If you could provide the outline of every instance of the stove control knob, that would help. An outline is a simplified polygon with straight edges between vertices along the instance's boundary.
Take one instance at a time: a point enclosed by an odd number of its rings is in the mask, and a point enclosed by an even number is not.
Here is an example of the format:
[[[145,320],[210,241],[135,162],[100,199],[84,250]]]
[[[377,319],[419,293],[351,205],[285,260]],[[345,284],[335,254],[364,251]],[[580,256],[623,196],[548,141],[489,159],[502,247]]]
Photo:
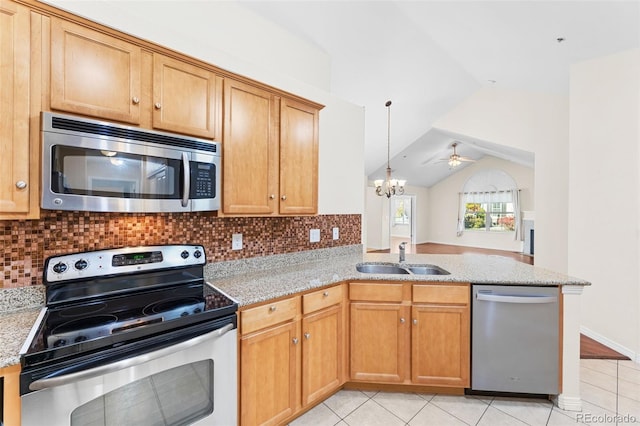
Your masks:
[[[68,268],[67,264],[66,264],[62,262],[59,262],[52,267],[52,268],[54,272],[60,274],[66,272],[66,271]]]
[[[76,261],[74,265],[75,269],[79,270],[83,270],[87,268],[88,267],[88,263],[86,260],[82,259],[81,259],[77,261]]]
[[[189,313],[185,311],[181,313],[180,316],[183,317],[188,316],[189,314]]]
[[[187,259],[189,256],[189,252],[187,250],[183,250],[180,255],[183,259]]]
[[[202,256],[202,252],[199,250],[195,250],[194,252],[194,256],[197,260],[198,259]]]
[[[200,308],[195,308],[193,312],[195,314],[202,312],[202,309]]]
[[[53,343],[53,347],[59,347],[63,346],[67,344],[66,340],[62,339],[58,339]]]
[[[77,336],[74,340],[75,343],[83,342],[83,341],[87,340],[87,337],[83,335],[79,335],[81,336]]]

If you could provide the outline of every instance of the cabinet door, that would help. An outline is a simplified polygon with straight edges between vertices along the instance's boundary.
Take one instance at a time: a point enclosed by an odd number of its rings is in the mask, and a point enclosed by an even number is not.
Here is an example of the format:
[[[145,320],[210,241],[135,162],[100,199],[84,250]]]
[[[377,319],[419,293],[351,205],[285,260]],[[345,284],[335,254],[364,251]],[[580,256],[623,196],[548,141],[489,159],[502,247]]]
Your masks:
[[[220,140],[222,105],[222,78],[204,69],[158,54],[154,54],[153,89],[153,127],[159,129],[219,140]]]
[[[318,111],[304,104],[283,98],[281,102],[280,172],[280,194],[279,213],[284,214],[317,214],[318,160]]]
[[[0,2],[0,166],[3,176],[0,188],[0,214],[24,214],[29,212],[30,204],[30,164],[29,115],[30,105],[29,101],[30,69],[30,11],[25,7],[9,1],[4,0]]]
[[[224,121],[223,164],[223,212],[230,214],[258,214],[269,215],[275,213],[277,208],[278,134],[278,115],[274,97],[270,92],[242,83],[226,79],[224,86],[224,102],[225,108]]]
[[[469,306],[426,306],[414,305],[412,309],[412,382],[416,384],[469,387],[470,355],[470,327]]]
[[[0,400],[3,405],[3,411],[4,419],[0,418],[0,420],[4,420],[3,426],[20,426],[21,420],[20,379],[20,365],[15,365],[10,367],[0,368],[0,378],[2,378],[4,383],[4,391],[3,389],[4,401]],[[2,9],[2,2],[0,2],[0,14]]]
[[[298,363],[300,347],[298,333],[299,322],[293,322],[278,326],[241,338],[241,379],[240,384],[241,424],[246,426],[279,424],[284,419],[292,415],[297,408],[299,397]]]
[[[367,303],[351,303],[350,315],[350,367],[352,380],[396,383],[405,381],[409,354],[408,306],[397,304]]]
[[[323,310],[303,318],[302,327],[303,344],[302,349],[302,402],[303,406],[318,400],[336,389],[341,385],[342,369],[342,305],[336,305],[331,308]]]
[[[137,46],[76,24],[52,17],[51,22],[51,108],[107,119],[111,119],[136,124],[140,121],[140,105],[141,87],[140,83],[141,57],[141,49]]]

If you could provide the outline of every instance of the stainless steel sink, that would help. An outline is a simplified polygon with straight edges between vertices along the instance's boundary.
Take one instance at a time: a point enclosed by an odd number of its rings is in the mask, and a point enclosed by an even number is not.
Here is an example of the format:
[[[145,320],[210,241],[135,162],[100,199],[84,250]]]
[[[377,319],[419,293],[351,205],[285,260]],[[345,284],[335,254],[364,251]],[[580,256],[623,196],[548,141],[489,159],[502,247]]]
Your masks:
[[[418,266],[405,266],[411,273],[418,275],[449,275],[449,272],[435,265],[422,265]]]
[[[387,264],[381,264],[364,263],[360,264],[356,264],[356,268],[359,272],[377,274],[411,274],[408,270],[395,265]]]
[[[426,275],[449,275],[449,272],[435,265],[426,264],[422,265],[402,265],[387,263],[360,263],[356,265],[356,270],[363,273],[380,274],[400,274],[407,275],[405,274]]]

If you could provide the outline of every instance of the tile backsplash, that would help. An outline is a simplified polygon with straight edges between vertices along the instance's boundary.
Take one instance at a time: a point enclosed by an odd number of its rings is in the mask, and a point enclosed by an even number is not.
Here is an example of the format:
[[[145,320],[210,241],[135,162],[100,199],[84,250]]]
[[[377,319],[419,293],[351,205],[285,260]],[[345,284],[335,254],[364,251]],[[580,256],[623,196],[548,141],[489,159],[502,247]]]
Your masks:
[[[223,261],[355,244],[361,244],[361,214],[283,217],[217,217],[209,213],[179,213],[133,214],[52,211],[42,211],[41,220],[16,220],[0,221],[0,244],[3,249],[3,256],[0,260],[0,269],[2,273],[2,287],[7,288],[42,284],[42,270],[45,258],[53,255],[126,246],[173,244],[202,244],[205,248],[208,262]],[[232,236],[235,232],[243,234],[243,250],[231,250]],[[320,229],[320,241],[315,243],[309,241],[310,229]],[[332,227],[339,227],[339,240],[332,240]]]

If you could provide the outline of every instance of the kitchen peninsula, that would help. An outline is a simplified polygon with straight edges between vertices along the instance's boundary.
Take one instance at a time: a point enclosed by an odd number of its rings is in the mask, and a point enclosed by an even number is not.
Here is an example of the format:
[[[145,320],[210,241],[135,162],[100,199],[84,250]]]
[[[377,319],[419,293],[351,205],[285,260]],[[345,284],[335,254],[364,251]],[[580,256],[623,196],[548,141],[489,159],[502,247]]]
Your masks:
[[[447,296],[443,305],[469,306],[468,293],[469,283],[479,284],[524,285],[559,287],[561,291],[562,362],[561,375],[562,391],[557,402],[563,409],[575,409],[580,407],[578,367],[579,345],[573,341],[579,339],[578,319],[573,319],[579,311],[579,295],[588,282],[522,263],[500,256],[470,254],[458,255],[442,255],[408,254],[402,266],[433,264],[450,273],[446,275],[392,274],[374,274],[357,272],[356,265],[364,262],[378,264],[399,263],[397,254],[363,254],[361,244],[334,248],[304,251],[298,253],[268,256],[206,264],[204,277],[212,284],[238,301],[240,306],[240,347],[244,349],[243,338],[265,335],[265,328],[291,327],[291,335],[299,334],[300,324],[311,324],[314,314],[331,319],[333,326],[340,329],[333,349],[337,351],[339,359],[335,361],[336,376],[329,386],[317,392],[302,392],[308,403],[294,403],[283,415],[283,419],[297,416],[350,381],[348,359],[349,320],[355,321],[353,314],[349,312],[350,301],[348,284],[368,286],[383,295],[390,286],[405,292],[412,287],[424,291],[454,291],[457,297],[464,295],[466,301],[457,301]],[[0,329],[13,331],[2,335],[0,365],[7,368],[18,363],[19,344],[26,338],[37,311],[32,307],[0,315]],[[246,326],[244,319],[261,311],[273,313],[273,320],[250,317],[259,323]],[[20,303],[19,289],[3,289],[3,293]],[[34,287],[24,289],[33,300]],[[9,310],[10,301],[4,301],[4,309]],[[451,384],[452,389],[461,389],[468,386],[457,387]],[[290,395],[295,399],[298,394],[296,390]],[[407,305],[401,301],[398,306]]]

